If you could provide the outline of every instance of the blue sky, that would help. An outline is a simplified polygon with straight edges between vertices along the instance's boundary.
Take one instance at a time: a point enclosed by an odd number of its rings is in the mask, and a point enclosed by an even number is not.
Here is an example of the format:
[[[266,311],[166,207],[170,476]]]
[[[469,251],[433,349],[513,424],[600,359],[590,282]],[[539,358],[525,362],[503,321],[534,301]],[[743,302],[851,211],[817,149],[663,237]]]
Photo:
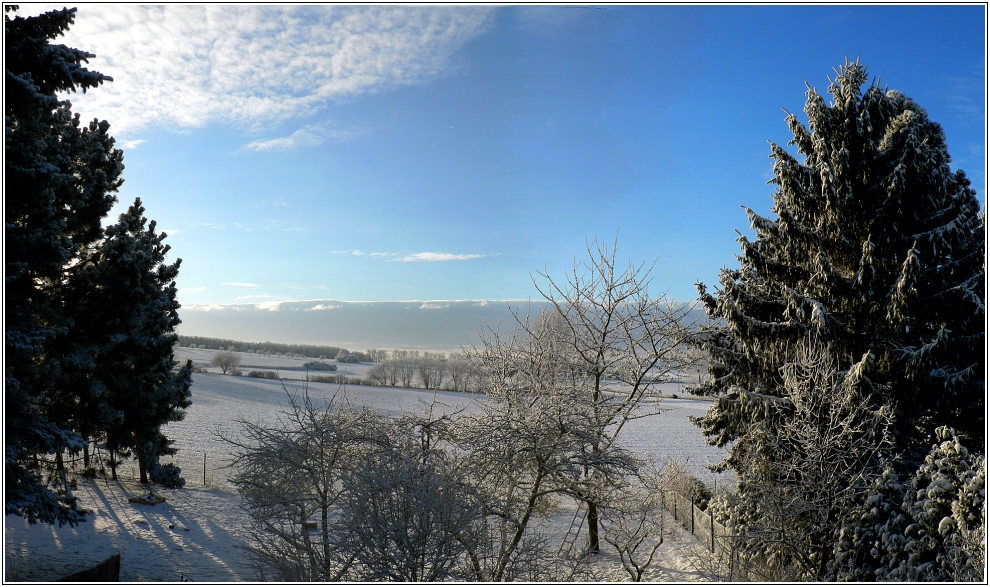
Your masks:
[[[115,82],[70,98],[83,119],[105,118],[125,151],[125,181],[115,215],[139,196],[182,262],[178,283],[183,306],[304,300],[449,300],[524,299],[536,295],[529,274],[541,269],[562,277],[591,238],[618,239],[618,258],[656,263],[654,287],[679,300],[694,299],[697,279],[714,286],[720,267],[735,265],[736,231],[749,232],[742,204],[767,214],[771,196],[768,140],[784,144],[789,139],[782,107],[802,117],[806,81],[824,94],[834,67],[857,56],[883,84],[913,97],[945,130],[954,168],[964,169],[986,202],[985,14],[983,6],[704,6],[288,7],[82,5],[65,43],[98,54],[89,67],[114,76]],[[39,13],[40,5],[22,5],[21,14]]]

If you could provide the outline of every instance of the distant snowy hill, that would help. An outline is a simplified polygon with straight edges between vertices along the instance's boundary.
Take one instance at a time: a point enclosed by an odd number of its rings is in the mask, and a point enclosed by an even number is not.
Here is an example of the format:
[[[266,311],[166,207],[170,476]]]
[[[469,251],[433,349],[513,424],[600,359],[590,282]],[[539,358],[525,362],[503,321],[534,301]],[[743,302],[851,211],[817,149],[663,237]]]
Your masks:
[[[182,335],[215,337],[246,341],[336,345],[353,350],[372,348],[456,351],[463,345],[479,342],[479,331],[487,328],[507,330],[514,326],[513,309],[525,317],[526,313],[538,314],[545,303],[525,300],[474,301],[448,300],[370,302],[352,302],[332,300],[310,300],[223,305],[185,305],[179,311],[182,322],[178,330]]]

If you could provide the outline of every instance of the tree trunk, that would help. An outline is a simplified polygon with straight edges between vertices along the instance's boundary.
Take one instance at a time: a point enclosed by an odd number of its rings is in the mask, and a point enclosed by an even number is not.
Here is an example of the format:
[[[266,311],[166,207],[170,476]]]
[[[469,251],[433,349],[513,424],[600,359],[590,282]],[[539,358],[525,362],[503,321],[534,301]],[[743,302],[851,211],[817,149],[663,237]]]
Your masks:
[[[84,463],[84,470],[89,468],[90,461],[90,457],[88,448],[89,448],[88,444],[86,445],[85,445],[83,449]]]
[[[116,453],[112,448],[109,452],[110,458],[111,476],[112,480],[118,480],[117,474],[117,470],[116,466],[117,464],[116,457]]]
[[[589,538],[589,552],[594,554],[600,552],[597,504],[590,501],[587,502],[588,508],[588,517],[587,515]]]
[[[140,483],[144,484],[148,483],[147,470],[145,461],[139,454],[138,458],[140,477]]]
[[[67,489],[67,486],[65,470],[62,452],[61,450],[56,452],[56,472],[59,479],[62,485],[62,489]]]

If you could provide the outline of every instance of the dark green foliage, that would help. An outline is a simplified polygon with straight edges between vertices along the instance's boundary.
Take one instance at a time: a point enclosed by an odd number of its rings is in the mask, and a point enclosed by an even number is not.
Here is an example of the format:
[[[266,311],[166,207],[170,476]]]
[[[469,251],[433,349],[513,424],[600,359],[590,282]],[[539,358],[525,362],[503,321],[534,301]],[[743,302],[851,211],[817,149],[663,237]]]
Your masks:
[[[175,374],[172,352],[178,320],[174,281],[179,264],[163,265],[168,248],[151,225],[146,229],[140,200],[106,231],[100,224],[116,200],[115,194],[122,183],[123,153],[115,148],[105,120],[82,125],[68,102],[58,100],[55,93],[96,87],[110,78],[81,67],[91,54],[50,43],[72,24],[74,8],[27,18],[5,16],[5,438],[5,512],[22,515],[32,522],[75,523],[81,519],[72,502],[41,470],[50,455],[79,451],[90,441],[104,441],[121,456],[133,449],[150,467],[171,450],[160,432],[161,424],[181,417],[181,408],[189,406],[189,366]]]
[[[179,488],[184,487],[186,481],[180,476],[181,472],[180,468],[170,463],[163,465],[155,465],[150,472],[150,478],[152,482],[167,488]]]
[[[79,515],[43,483],[32,456],[50,454],[66,449],[78,449],[84,441],[62,414],[51,413],[52,402],[62,391],[53,387],[66,362],[85,364],[93,359],[83,350],[70,356],[57,356],[48,352],[54,340],[73,326],[60,294],[65,270],[82,249],[102,238],[101,220],[113,204],[123,168],[121,152],[115,148],[104,121],[81,125],[77,114],[73,117],[69,102],[56,99],[55,92],[95,87],[111,79],[81,66],[92,55],[49,42],[70,27],[75,9],[57,11],[31,18],[4,16],[5,64],[5,438],[5,512],[21,514],[31,521],[76,523]],[[7,13],[17,7],[5,6]]]
[[[702,302],[718,326],[708,330],[704,345],[711,355],[713,381],[700,389],[703,393],[720,396],[701,424],[712,441],[720,445],[738,439],[726,464],[735,466],[752,424],[767,417],[774,398],[782,396],[781,367],[792,360],[796,342],[813,334],[846,369],[869,356],[859,392],[879,405],[891,400],[895,411],[895,448],[906,471],[916,466],[933,443],[938,426],[951,425],[975,446],[983,445],[985,356],[984,224],[976,194],[962,171],[951,171],[942,128],[928,119],[925,111],[901,93],[866,84],[866,67],[847,62],[829,88],[834,103],[829,106],[813,88],[807,94],[808,129],[789,113],[787,120],[800,161],[778,145],[771,145],[776,190],[771,210],[775,218],[765,218],[747,209],[757,239],[741,238],[740,268],[722,270],[719,289],[713,296],[699,283]]]
[[[74,270],[64,292],[75,324],[66,336],[58,338],[55,352],[68,357],[77,349],[90,349],[93,360],[66,370],[61,381],[62,389],[79,389],[77,394],[63,394],[59,407],[64,410],[67,418],[74,416],[80,420],[76,428],[89,437],[102,439],[109,450],[133,449],[140,460],[143,480],[162,454],[170,454],[167,440],[158,432],[163,424],[183,418],[182,410],[190,405],[191,365],[175,373],[172,349],[176,341],[175,328],[179,323],[175,283],[180,261],[167,266],[164,262],[169,247],[162,242],[166,236],[155,232],[155,221],[148,222],[138,199],[119,219],[118,223],[107,228],[105,241],[90,249]]]
[[[951,555],[960,570],[959,553],[971,547],[968,533],[954,554],[934,539],[923,543],[921,534],[950,530],[944,512],[923,522],[914,510],[929,487],[921,465],[947,425],[957,431],[958,454],[983,445],[985,422],[985,226],[978,199],[962,171],[951,171],[942,128],[905,95],[867,84],[866,67],[846,62],[829,88],[833,101],[830,105],[812,88],[807,93],[807,129],[791,113],[786,117],[800,161],[782,147],[771,145],[775,187],[770,219],[746,209],[757,238],[740,237],[739,269],[722,269],[719,290],[711,294],[699,283],[700,296],[713,323],[700,338],[710,357],[713,380],[698,390],[718,398],[699,424],[712,443],[733,446],[723,466],[737,471],[739,483],[733,504],[722,513],[745,539],[749,553],[805,580],[882,578],[909,579],[966,577],[966,571],[926,574],[922,567]],[[807,346],[820,347],[821,362],[833,370],[827,378],[794,379]],[[829,378],[842,382],[841,389],[828,383]],[[938,487],[958,482],[944,478]]]

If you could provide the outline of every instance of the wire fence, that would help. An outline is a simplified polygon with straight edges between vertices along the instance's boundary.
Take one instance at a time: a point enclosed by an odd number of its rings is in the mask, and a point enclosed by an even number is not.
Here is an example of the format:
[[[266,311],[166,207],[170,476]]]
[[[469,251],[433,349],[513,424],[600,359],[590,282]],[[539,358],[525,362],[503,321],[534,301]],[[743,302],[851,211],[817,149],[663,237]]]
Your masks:
[[[705,572],[718,580],[752,582],[772,581],[776,575],[763,564],[746,556],[742,550],[743,542],[745,537],[734,534],[730,529],[717,521],[708,513],[702,510],[687,497],[674,490],[666,490],[663,497],[664,508],[671,513],[675,520],[691,533],[711,555]]]

